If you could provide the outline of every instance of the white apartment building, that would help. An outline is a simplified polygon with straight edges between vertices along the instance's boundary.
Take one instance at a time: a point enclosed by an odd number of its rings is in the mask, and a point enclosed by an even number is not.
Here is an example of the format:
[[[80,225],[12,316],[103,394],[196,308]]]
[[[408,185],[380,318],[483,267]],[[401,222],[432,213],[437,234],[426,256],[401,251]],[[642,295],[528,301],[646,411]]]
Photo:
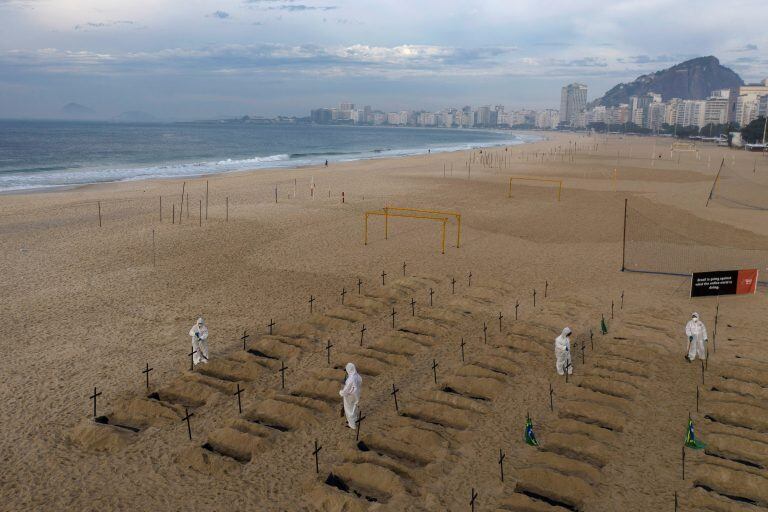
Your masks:
[[[436,126],[436,114],[429,112],[421,112],[418,116],[418,124],[421,126]]]
[[[401,117],[399,112],[391,112],[387,114],[387,124],[392,125],[397,125],[401,124],[400,121]]]
[[[673,124],[684,127],[693,126],[700,128],[704,125],[704,118],[706,106],[706,101],[702,100],[680,100],[677,106],[675,119]]]
[[[546,109],[537,113],[536,120],[536,127],[542,129],[556,129],[560,122],[559,111],[552,109]]]
[[[724,124],[728,121],[729,96],[714,96],[714,95],[706,100],[704,119],[704,126],[711,124]]]
[[[560,118],[562,123],[571,126],[577,126],[577,116],[586,108],[587,98],[587,85],[579,83],[574,83],[564,86],[561,90],[561,95]]]
[[[653,102],[648,106],[647,121],[647,128],[657,133],[662,127],[665,121],[666,111],[666,104],[659,102]]]

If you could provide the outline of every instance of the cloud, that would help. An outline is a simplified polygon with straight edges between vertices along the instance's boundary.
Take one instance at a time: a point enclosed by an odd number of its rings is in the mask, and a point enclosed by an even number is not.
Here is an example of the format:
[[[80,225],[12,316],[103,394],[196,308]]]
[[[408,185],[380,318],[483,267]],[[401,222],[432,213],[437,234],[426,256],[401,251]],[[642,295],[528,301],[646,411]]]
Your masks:
[[[230,14],[227,12],[220,10],[218,10],[206,16],[209,17],[220,19],[225,19],[230,18]]]
[[[758,46],[754,44],[746,44],[744,46],[730,50],[732,52],[749,52],[756,51],[758,50]]]
[[[665,55],[658,55],[653,57],[646,55],[633,55],[635,56],[621,57],[617,58],[617,62],[631,64],[640,64],[663,63],[669,63],[678,62],[687,58],[689,56],[673,55],[675,56]]]
[[[272,6],[268,7],[267,10],[278,10],[292,12],[311,11],[315,10],[324,11],[336,10],[339,6],[313,6],[302,4],[284,4],[286,5]]]
[[[80,30],[78,31],[104,28],[118,26],[138,26],[136,22],[131,20],[113,20],[115,21],[93,22],[88,22],[80,24],[74,26],[74,30]]]

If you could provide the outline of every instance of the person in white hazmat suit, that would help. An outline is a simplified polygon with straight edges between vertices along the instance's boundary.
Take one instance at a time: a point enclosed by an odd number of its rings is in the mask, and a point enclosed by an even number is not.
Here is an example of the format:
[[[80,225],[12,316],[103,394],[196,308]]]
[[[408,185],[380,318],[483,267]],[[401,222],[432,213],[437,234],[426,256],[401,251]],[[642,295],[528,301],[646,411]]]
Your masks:
[[[569,375],[573,373],[573,368],[571,362],[570,339],[572,332],[569,327],[565,327],[560,335],[555,340],[556,369],[559,375],[565,375],[566,367]]]
[[[203,318],[199,318],[193,327],[190,329],[189,334],[192,338],[193,362],[195,366],[201,362],[208,363],[208,328],[205,326]]]
[[[686,356],[687,362],[692,362],[698,356],[701,360],[706,360],[706,343],[708,339],[706,328],[704,324],[700,319],[698,313],[694,312],[690,321],[686,324],[685,331],[688,338],[688,353]]]
[[[362,379],[354,364],[350,362],[346,366],[346,371],[347,375],[344,386],[339,393],[343,400],[344,413],[347,419],[348,427],[352,429],[356,429],[356,423],[358,415],[358,408],[361,395],[361,391]]]

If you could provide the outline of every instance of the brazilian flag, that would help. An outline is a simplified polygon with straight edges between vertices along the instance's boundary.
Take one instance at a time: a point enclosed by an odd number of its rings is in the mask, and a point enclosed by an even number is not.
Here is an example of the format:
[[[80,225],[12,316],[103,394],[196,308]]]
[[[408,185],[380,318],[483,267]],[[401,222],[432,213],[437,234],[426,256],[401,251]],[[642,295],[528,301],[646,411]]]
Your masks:
[[[687,430],[685,438],[685,446],[697,450],[705,448],[705,444],[699,440],[697,440],[695,435],[693,421],[689,418]]]
[[[604,335],[608,333],[608,330],[607,325],[605,321],[604,316],[601,316],[601,322],[600,326],[602,335]]]
[[[528,417],[527,415],[524,435],[524,439],[527,444],[531,446],[539,446],[538,442],[533,431],[532,421],[529,415]]]

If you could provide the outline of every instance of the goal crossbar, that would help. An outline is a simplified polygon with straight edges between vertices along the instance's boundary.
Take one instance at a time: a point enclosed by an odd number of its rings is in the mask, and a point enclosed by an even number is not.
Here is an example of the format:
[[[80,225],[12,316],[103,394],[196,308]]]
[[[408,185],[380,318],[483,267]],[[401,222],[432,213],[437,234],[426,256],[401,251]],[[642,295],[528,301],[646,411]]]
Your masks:
[[[402,213],[392,213],[384,210],[382,211],[366,211],[364,215],[365,217],[364,240],[364,245],[367,245],[368,239],[368,220],[369,216],[383,216],[385,219],[385,239],[388,239],[388,221],[389,217],[418,219],[438,221],[442,223],[441,236],[441,253],[445,255],[446,225],[448,221],[448,217],[438,217],[423,215],[418,215]]]
[[[561,198],[562,184],[562,180],[543,178],[523,177],[513,176],[509,178],[509,184],[508,197],[511,198],[512,196],[512,184],[513,180],[532,181],[538,182],[542,182],[557,183],[558,185],[557,197],[558,203]]]
[[[456,247],[460,249],[461,231],[461,214],[453,211],[437,210],[426,209],[408,208],[388,206],[384,206],[383,211],[409,212],[424,213],[453,217],[457,223],[457,240]]]

